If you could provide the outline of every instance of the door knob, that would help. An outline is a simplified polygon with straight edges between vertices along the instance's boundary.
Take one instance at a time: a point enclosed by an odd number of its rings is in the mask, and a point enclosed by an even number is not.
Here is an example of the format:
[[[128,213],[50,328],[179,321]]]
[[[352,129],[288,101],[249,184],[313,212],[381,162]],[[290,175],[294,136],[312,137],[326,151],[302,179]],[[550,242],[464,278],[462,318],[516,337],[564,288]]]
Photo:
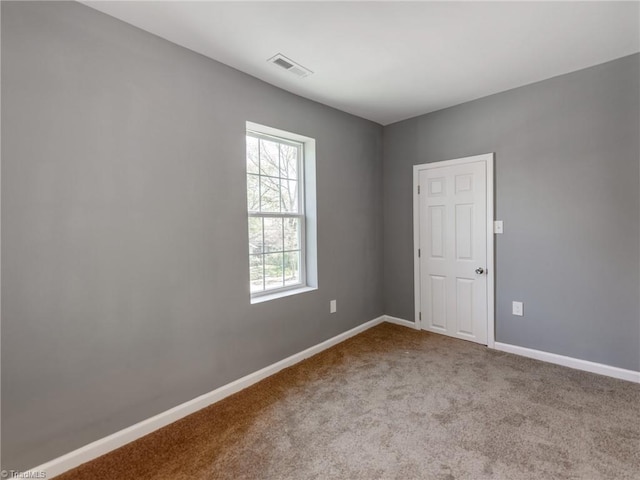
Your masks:
[[[476,274],[480,274],[479,275],[484,273],[484,269],[482,267],[478,267],[475,271]]]

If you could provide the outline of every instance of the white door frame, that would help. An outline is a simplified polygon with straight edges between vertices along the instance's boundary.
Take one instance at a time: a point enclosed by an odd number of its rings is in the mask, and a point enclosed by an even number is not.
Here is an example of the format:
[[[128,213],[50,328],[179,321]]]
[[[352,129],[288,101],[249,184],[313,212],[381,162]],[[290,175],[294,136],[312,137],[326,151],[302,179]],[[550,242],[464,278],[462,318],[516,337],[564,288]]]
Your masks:
[[[421,288],[420,265],[418,254],[419,242],[419,196],[418,192],[420,171],[430,169],[483,161],[486,166],[486,185],[487,203],[486,207],[487,257],[486,273],[487,277],[487,346],[495,349],[495,277],[494,272],[495,268],[494,255],[494,190],[493,181],[494,153],[480,155],[423,164],[413,166],[413,210],[414,250],[414,283],[415,315],[414,319],[417,329],[422,329],[420,314]]]

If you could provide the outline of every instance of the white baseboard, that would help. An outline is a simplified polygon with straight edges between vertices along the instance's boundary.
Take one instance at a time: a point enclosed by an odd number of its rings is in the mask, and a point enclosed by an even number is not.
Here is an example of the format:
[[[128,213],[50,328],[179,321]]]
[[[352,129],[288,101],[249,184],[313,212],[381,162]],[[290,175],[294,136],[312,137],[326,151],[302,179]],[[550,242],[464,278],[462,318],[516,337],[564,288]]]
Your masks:
[[[504,343],[496,342],[495,349],[501,351],[539,360],[576,369],[620,379],[630,381],[636,383],[640,383],[640,371],[629,370],[607,365],[541,351]]]
[[[80,465],[112,451],[229,396],[254,384],[265,378],[316,354],[385,321],[389,321],[384,315],[359,326],[273,364],[189,401],[82,447],[21,474],[23,478],[42,478],[42,472],[50,479]]]
[[[414,329],[419,329],[416,323],[414,322],[395,317],[384,315],[384,321],[390,323]]]

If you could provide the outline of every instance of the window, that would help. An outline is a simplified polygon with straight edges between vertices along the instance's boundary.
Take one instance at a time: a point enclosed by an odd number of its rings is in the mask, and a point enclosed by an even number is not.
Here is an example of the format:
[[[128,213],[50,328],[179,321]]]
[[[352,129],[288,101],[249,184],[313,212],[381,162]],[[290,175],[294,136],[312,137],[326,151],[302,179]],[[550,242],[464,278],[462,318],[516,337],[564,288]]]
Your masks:
[[[250,291],[253,298],[305,288],[309,285],[307,274],[307,224],[305,188],[305,156],[308,144],[304,137],[248,123],[246,135],[246,155]]]

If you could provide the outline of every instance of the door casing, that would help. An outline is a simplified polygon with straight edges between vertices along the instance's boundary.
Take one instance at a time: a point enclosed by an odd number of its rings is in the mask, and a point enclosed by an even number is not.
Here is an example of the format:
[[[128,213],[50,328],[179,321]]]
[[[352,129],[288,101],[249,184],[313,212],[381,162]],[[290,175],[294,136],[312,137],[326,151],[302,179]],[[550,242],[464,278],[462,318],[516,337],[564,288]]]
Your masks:
[[[415,314],[414,321],[418,329],[422,330],[420,315],[421,309],[421,286],[420,263],[418,252],[420,246],[419,229],[420,216],[419,201],[420,197],[418,192],[420,171],[430,169],[483,161],[486,166],[486,220],[487,224],[486,253],[487,263],[486,267],[487,283],[487,346],[495,349],[495,272],[494,249],[494,183],[493,179],[494,163],[494,152],[480,155],[416,165],[413,168],[413,218],[414,240],[414,286]]]

